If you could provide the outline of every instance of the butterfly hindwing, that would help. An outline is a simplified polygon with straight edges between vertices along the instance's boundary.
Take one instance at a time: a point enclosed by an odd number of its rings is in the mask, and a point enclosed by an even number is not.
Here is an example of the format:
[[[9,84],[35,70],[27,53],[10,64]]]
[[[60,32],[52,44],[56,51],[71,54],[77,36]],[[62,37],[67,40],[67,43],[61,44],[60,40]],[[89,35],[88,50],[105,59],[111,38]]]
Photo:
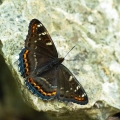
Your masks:
[[[56,73],[56,69],[53,69],[49,71],[44,74],[40,75],[40,76],[38,75],[29,77],[25,82],[26,85],[30,91],[34,94],[35,94],[42,99],[45,100],[53,99],[56,95],[57,89],[57,82]]]

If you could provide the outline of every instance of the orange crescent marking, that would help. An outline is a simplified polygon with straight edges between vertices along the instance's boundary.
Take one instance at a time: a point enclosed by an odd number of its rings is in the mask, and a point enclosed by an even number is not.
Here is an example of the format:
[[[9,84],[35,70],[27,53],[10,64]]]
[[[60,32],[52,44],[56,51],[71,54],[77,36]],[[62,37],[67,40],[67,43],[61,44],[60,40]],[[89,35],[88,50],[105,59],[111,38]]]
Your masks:
[[[24,60],[26,58],[26,54],[24,52],[23,56]]]
[[[51,93],[47,93],[48,97],[49,96],[53,95]]]
[[[23,55],[24,59],[25,59],[29,51],[30,50],[26,50]]]
[[[46,96],[48,94],[45,92],[41,93]]]
[[[56,91],[52,92],[52,95],[55,95],[56,93]]]
[[[28,67],[29,66],[28,63],[25,63],[25,67]]]
[[[36,23],[33,27],[32,25],[32,31],[34,34],[35,30],[35,29],[37,25]]]
[[[25,74],[28,75],[29,75],[29,71],[28,66],[29,66],[27,58],[27,54],[29,53],[29,50],[25,50],[24,54],[23,55],[24,62],[25,66]]]
[[[26,50],[25,53],[28,54],[29,50]]]
[[[43,88],[42,90],[39,85],[38,87],[32,78],[29,78],[28,81],[29,82],[36,88],[39,90],[37,91],[40,91],[43,95],[48,96],[52,96],[56,94],[56,91],[50,92],[52,93],[48,93],[44,91],[43,92]]]
[[[40,89],[40,87],[38,86],[35,87],[38,89]]]
[[[82,97],[74,97],[74,99],[79,101],[83,101],[85,99]]]
[[[32,84],[35,86],[37,86],[35,82]]]
[[[44,91],[40,88],[39,91],[42,92]]]
[[[24,59],[24,62],[27,63],[27,59]]]
[[[84,101],[84,98],[82,97],[75,97],[71,94],[70,96],[76,100],[80,101]]]
[[[31,84],[34,86],[36,86],[36,83],[33,81],[31,81]]]
[[[29,72],[28,68],[25,68],[26,72]]]

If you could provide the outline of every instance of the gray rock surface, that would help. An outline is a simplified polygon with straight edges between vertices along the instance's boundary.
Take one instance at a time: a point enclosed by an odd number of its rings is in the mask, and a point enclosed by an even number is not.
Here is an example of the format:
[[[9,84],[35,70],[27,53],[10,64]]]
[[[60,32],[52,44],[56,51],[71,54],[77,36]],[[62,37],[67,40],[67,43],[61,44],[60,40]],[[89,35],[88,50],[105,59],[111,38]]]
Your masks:
[[[72,111],[73,114],[76,113],[78,118],[81,109],[92,118],[96,120],[105,120],[111,113],[116,111],[120,111],[120,47],[120,24],[120,5],[119,7],[120,2],[117,0],[103,0],[105,1],[99,0],[66,0],[62,1],[56,0],[19,0],[21,1],[13,0],[5,0],[0,6],[0,39],[3,45],[2,50],[5,60],[11,70],[16,78],[19,87],[26,102],[30,105],[35,109],[39,111],[54,111],[60,114],[64,113],[67,111]],[[83,106],[77,104],[60,102],[56,100],[48,101],[43,101],[34,95],[31,94],[24,84],[24,79],[20,76],[18,64],[18,56],[21,50],[24,46],[24,41],[27,35],[29,22],[34,18],[39,19],[45,26],[49,32],[55,44],[58,51],[59,55],[64,57],[67,52],[74,46],[76,46],[69,54],[63,64],[66,65],[76,77],[82,85],[86,91],[88,95],[89,99],[89,103]],[[92,114],[97,113],[94,115]]]

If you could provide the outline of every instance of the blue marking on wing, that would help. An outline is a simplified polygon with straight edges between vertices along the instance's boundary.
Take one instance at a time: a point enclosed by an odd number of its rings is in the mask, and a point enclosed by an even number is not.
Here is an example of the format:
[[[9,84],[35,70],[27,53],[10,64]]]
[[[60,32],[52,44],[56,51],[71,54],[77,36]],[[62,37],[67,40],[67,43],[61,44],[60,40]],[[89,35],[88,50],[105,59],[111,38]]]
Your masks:
[[[41,93],[35,89],[35,87],[30,84],[27,80],[25,80],[25,84],[31,92],[43,100],[49,100],[54,98],[56,96],[45,96]]]

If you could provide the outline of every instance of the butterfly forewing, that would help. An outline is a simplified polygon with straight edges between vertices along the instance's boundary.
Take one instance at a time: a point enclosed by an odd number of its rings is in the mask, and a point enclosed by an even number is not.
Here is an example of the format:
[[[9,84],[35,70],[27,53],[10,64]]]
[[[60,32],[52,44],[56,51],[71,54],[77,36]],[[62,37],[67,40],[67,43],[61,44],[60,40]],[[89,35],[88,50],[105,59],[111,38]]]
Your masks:
[[[34,70],[39,68],[43,66],[49,62],[53,59],[58,57],[57,51],[53,42],[49,34],[41,22],[36,19],[35,19],[31,20],[31,21],[29,25],[29,28],[27,37],[25,41],[25,48],[21,51],[19,60],[20,62],[19,61],[20,71],[22,76],[25,77],[29,76]]]
[[[88,103],[88,99],[87,95],[82,86],[73,75],[65,66],[61,64],[58,68],[57,73],[57,88],[58,86],[57,95],[58,99],[60,99],[62,101],[67,101],[74,102],[80,104],[82,104],[83,105]]]
[[[36,19],[35,19],[31,20],[31,21],[29,25],[29,29],[27,37],[25,43],[25,47],[32,49],[32,50],[37,52],[40,53],[44,54],[45,56],[54,57],[58,57],[57,51],[53,42],[48,32],[41,22]]]

